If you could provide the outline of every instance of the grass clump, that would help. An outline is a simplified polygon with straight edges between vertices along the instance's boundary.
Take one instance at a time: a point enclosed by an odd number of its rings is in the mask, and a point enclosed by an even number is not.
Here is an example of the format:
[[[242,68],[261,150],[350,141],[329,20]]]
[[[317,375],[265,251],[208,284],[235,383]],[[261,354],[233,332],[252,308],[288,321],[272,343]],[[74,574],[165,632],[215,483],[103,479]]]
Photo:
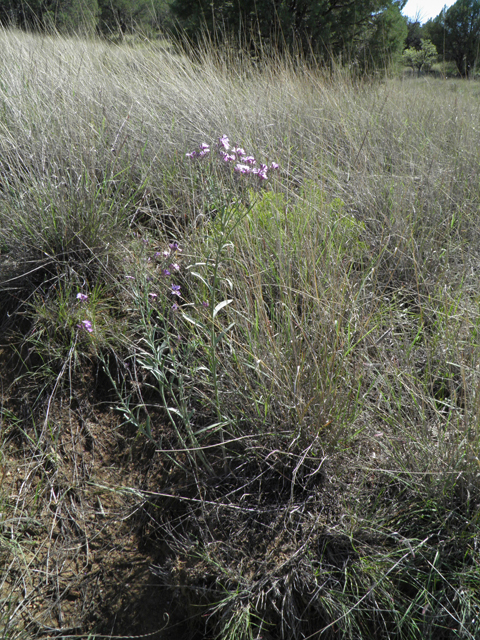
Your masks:
[[[3,576],[0,591],[6,637],[161,634],[189,638],[476,638],[479,633],[478,537],[479,473],[478,393],[478,174],[476,85],[436,79],[355,79],[339,68],[328,73],[298,60],[271,56],[259,69],[243,53],[115,46],[93,41],[1,31],[0,64],[0,226],[2,403],[0,407]]]

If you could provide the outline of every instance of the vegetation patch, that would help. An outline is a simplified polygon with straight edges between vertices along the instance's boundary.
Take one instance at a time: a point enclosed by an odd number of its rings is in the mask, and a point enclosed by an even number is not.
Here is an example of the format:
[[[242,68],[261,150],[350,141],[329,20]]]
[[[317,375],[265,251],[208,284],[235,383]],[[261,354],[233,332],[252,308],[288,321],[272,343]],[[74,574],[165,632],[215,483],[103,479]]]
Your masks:
[[[111,45],[103,41],[9,31],[0,32],[0,560],[0,628],[4,638],[89,638],[140,636],[230,640],[324,638],[473,639],[480,635],[479,532],[479,299],[477,277],[480,247],[478,104],[476,84],[431,78],[361,77],[333,64],[327,69],[286,54],[265,54],[262,64],[239,49]]]

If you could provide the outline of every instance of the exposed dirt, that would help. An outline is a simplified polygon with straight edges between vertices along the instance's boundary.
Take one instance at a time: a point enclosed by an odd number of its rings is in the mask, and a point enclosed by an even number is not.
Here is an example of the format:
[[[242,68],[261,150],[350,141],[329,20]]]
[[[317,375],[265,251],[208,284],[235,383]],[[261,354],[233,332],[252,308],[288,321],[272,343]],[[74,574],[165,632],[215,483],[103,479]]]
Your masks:
[[[102,389],[93,370],[83,372],[81,383],[48,396],[29,419],[25,402],[31,398],[25,388],[29,381],[13,384],[15,359],[5,347],[0,354],[2,397],[0,427],[5,444],[0,469],[0,492],[3,497],[1,531],[3,566],[7,568],[0,595],[16,607],[16,628],[20,617],[27,636],[58,637],[91,632],[118,635],[142,635],[162,630],[169,618],[169,630],[175,622],[175,604],[169,591],[161,585],[149,567],[159,561],[157,544],[155,550],[147,545],[142,534],[141,496],[133,494],[132,489],[155,486],[155,473],[161,473],[161,465],[152,466],[153,449],[146,439],[121,426],[120,416],[109,406],[106,389]]]
[[[56,388],[53,382],[37,404],[32,406],[34,381],[20,377],[11,352],[2,351],[3,402],[0,426],[4,450],[1,493],[5,496],[2,542],[10,535],[14,543],[5,545],[5,579],[0,584],[0,597],[10,600],[29,638],[49,638],[85,635],[126,637],[131,636],[206,640],[219,632],[211,609],[218,608],[217,619],[234,614],[244,592],[260,604],[272,601],[263,612],[270,630],[261,633],[270,640],[278,637],[278,619],[285,619],[293,629],[297,615],[309,616],[310,591],[314,586],[310,553],[327,559],[332,572],[339,571],[357,555],[342,535],[327,533],[330,524],[339,518],[339,492],[312,443],[301,455],[295,450],[281,451],[272,440],[255,445],[232,442],[227,465],[215,444],[208,451],[208,471],[203,471],[183,453],[173,453],[179,443],[153,398],[149,398],[151,438],[122,422],[109,381],[94,364],[62,378]]]

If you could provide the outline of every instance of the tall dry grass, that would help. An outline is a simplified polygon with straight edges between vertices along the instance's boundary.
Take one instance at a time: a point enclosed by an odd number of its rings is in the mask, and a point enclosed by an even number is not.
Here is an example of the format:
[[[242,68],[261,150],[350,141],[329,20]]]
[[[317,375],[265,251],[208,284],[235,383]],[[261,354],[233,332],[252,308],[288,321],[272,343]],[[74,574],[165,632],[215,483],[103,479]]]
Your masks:
[[[102,378],[103,399],[144,442],[155,483],[95,489],[123,496],[147,530],[157,558],[152,570],[166,590],[176,594],[199,638],[476,638],[479,632],[478,526],[478,370],[479,122],[478,86],[473,82],[391,77],[357,78],[341,67],[328,72],[297,59],[270,57],[260,63],[233,49],[192,51],[166,44],[116,47],[100,42],[1,31],[0,38],[0,216],[2,340],[9,375],[5,374],[0,419],[5,470],[23,455],[24,479],[10,496],[8,481],[2,494],[5,579],[2,588],[4,637],[43,635],[53,628],[51,609],[62,600],[48,579],[37,580],[50,556],[35,552],[48,542],[67,563],[73,528],[54,540],[51,525],[74,491],[80,498],[71,514],[80,521],[88,508],[87,477],[76,471],[56,490],[69,465],[58,456],[85,370],[92,366]],[[234,173],[215,156],[214,144],[222,133],[259,159],[281,165],[264,185]],[[69,622],[73,635],[103,630],[90,624],[85,615]],[[213,145],[210,157],[191,160],[184,155],[205,141]],[[30,555],[24,519],[41,523]],[[32,616],[28,595],[54,604]],[[130,439],[132,465],[145,465]],[[181,298],[172,295],[171,283],[181,287]]]

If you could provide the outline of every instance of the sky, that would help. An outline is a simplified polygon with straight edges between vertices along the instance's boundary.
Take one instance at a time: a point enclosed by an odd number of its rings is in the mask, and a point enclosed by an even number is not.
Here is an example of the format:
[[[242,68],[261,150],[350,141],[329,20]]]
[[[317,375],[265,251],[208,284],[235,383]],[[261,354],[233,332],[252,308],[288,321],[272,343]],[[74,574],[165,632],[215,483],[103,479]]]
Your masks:
[[[402,12],[405,15],[410,18],[416,18],[418,14],[421,23],[437,16],[442,10],[445,5],[449,8],[456,0],[408,0]]]

